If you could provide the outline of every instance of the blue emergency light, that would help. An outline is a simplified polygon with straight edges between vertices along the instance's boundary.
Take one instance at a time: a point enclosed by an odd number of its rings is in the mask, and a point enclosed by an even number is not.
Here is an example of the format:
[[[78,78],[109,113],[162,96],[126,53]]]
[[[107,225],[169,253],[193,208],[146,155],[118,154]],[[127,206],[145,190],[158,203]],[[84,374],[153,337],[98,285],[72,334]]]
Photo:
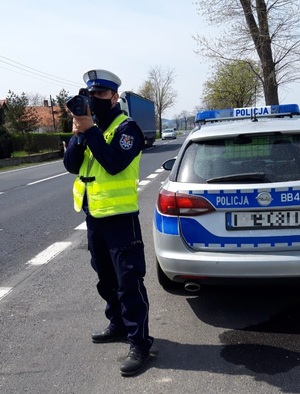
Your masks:
[[[300,115],[299,106],[296,104],[283,104],[281,105],[275,105],[256,107],[234,108],[219,109],[202,111],[197,113],[195,119],[195,123],[202,122],[211,122],[225,120],[247,119],[248,118],[255,119],[259,117],[269,117],[267,116],[279,117],[296,115]]]

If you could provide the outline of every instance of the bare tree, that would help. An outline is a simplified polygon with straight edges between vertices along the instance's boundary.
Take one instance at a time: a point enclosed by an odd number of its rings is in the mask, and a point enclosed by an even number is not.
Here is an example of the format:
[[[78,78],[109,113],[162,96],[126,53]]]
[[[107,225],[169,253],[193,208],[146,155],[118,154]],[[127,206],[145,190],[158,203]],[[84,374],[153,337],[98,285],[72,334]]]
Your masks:
[[[194,37],[197,42],[199,48],[196,53],[213,61],[222,59],[227,61],[240,60],[246,62],[252,56],[253,60],[259,60],[260,70],[257,76],[261,81],[263,88],[266,105],[279,104],[278,86],[300,80],[300,0],[197,0],[198,10],[210,23],[224,27],[224,31],[220,38],[216,39],[198,35]]]
[[[194,107],[194,112],[196,115],[196,113],[204,110],[205,109],[203,105],[202,103],[202,105],[198,105]]]
[[[39,93],[34,93],[30,92],[32,93],[27,94],[28,100],[28,104],[31,106],[44,106],[46,99],[47,98]]]
[[[143,97],[150,100],[154,100],[154,94],[153,87],[150,81],[151,80],[148,80],[144,82],[143,86],[139,88],[138,94],[139,94]]]
[[[188,126],[189,118],[190,120],[191,115],[188,111],[184,110],[179,114],[181,115],[179,115],[181,120],[182,120],[184,126],[184,130],[187,130]]]
[[[160,137],[162,130],[162,115],[165,110],[172,107],[174,105],[177,95],[177,93],[173,90],[172,86],[174,82],[175,77],[174,70],[164,70],[159,67],[155,67],[150,70],[148,76],[148,80],[144,84],[139,90],[139,94],[143,95],[145,97],[154,101],[155,105],[159,131]]]

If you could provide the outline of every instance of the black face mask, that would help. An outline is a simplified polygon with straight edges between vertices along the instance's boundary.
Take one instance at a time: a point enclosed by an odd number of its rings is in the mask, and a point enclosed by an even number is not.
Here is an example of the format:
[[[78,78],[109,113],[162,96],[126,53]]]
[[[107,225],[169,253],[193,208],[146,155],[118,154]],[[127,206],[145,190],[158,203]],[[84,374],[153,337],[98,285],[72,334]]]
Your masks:
[[[112,105],[111,99],[101,99],[93,96],[91,97],[90,98],[90,104],[92,115],[94,115],[100,120],[101,118],[106,116],[110,109],[111,109]]]

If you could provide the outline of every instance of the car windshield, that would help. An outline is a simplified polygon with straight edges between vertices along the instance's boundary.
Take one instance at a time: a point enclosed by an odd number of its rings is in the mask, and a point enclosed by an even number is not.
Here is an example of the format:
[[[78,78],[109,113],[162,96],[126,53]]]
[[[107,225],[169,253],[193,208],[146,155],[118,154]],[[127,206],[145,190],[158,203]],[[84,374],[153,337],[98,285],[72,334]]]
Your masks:
[[[214,140],[208,140],[201,142],[192,142],[186,149],[184,153],[178,171],[177,178],[177,182],[231,183],[283,182],[288,181],[300,180],[300,135],[296,134],[284,134],[286,135],[274,134],[259,135],[243,135],[233,138],[226,138]]]

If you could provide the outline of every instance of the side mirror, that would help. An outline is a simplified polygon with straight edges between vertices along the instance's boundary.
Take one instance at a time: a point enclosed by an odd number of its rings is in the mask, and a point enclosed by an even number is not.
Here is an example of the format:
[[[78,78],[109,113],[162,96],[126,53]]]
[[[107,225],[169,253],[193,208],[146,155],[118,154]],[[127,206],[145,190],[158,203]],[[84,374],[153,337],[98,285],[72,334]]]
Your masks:
[[[163,162],[162,166],[165,170],[169,171],[173,169],[172,168],[175,162],[176,158],[171,158],[173,159],[169,159],[164,162]]]

